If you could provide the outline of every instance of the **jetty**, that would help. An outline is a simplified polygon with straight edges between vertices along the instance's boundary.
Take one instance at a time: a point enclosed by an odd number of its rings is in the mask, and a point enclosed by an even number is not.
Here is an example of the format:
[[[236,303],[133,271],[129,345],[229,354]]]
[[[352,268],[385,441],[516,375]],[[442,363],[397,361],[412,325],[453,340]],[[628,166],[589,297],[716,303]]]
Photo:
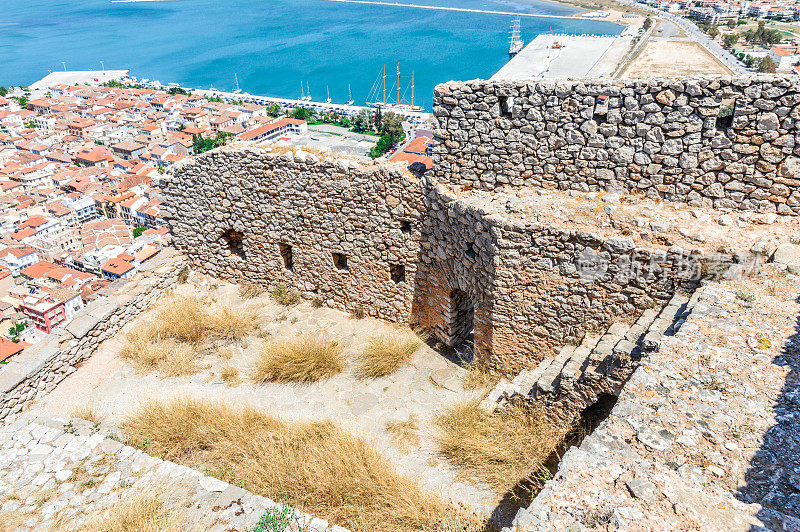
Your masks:
[[[514,16],[534,18],[565,19],[572,19],[581,18],[579,14],[573,15],[557,15],[526,13],[507,11],[490,10],[474,9],[440,6],[412,4],[393,2],[385,2],[370,0],[322,0],[322,1],[343,3],[369,5],[373,5],[408,8],[441,11],[473,13],[499,15]]]

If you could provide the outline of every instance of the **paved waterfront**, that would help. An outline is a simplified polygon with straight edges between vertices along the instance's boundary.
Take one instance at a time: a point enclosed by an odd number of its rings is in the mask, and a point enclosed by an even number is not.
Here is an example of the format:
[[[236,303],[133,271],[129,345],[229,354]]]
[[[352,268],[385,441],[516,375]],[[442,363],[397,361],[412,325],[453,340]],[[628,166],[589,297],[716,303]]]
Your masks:
[[[591,72],[596,76],[611,73],[615,65],[608,65],[609,68],[602,68],[603,56],[619,41],[629,42],[629,38],[622,37],[545,35],[537,37],[493,76],[491,80],[519,80],[570,77],[585,77]],[[562,45],[562,48],[552,48],[554,41]]]

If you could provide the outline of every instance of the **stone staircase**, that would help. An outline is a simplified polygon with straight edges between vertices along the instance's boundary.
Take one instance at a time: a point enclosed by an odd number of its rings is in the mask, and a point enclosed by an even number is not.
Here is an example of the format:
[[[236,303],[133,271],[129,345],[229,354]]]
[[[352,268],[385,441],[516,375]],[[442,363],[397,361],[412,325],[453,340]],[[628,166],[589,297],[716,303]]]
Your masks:
[[[631,325],[615,321],[602,336],[587,336],[579,346],[566,345],[557,354],[545,357],[535,368],[525,369],[512,379],[502,379],[481,402],[481,408],[488,412],[503,408],[513,399],[520,398],[529,399],[554,398],[560,394],[597,395],[606,391],[618,392],[626,377],[620,383],[617,373],[626,374],[631,372],[617,370],[635,366],[643,356],[658,349],[664,335],[673,334],[684,320],[689,296],[679,292],[661,309],[648,309]]]

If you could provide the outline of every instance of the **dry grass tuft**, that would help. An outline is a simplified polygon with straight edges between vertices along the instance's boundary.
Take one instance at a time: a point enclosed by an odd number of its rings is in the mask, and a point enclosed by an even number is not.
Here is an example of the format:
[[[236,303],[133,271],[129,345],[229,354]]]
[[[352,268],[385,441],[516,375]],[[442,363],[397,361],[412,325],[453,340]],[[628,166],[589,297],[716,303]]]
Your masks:
[[[244,309],[237,312],[228,307],[224,307],[208,312],[205,318],[205,326],[210,335],[221,340],[228,341],[239,341],[257,330],[258,314],[252,309]]]
[[[491,374],[486,367],[471,362],[467,367],[468,372],[467,373],[462,380],[462,387],[467,390],[472,390],[492,388],[499,382],[500,376]]]
[[[185,375],[196,372],[198,368],[197,361],[201,354],[201,349],[205,342],[219,340],[228,342],[241,340],[256,330],[258,317],[252,308],[234,312],[230,307],[209,308],[195,298],[177,298],[166,302],[153,321],[139,324],[132,332],[126,335],[126,341],[120,353],[121,358],[129,360],[142,372],[158,370],[165,377]]]
[[[296,338],[272,341],[267,342],[255,364],[253,374],[253,380],[263,383],[267,381],[286,382],[314,382],[331,377],[341,372],[345,366],[345,360],[342,354],[344,347],[340,342],[329,338],[321,333],[308,333]]]
[[[85,420],[94,423],[101,423],[103,418],[94,410],[92,406],[88,404],[83,405],[73,409],[70,415],[71,417]]]
[[[152,338],[166,339],[166,338],[189,343],[199,343],[203,338],[206,332],[206,323],[208,315],[207,308],[202,305],[200,301],[194,298],[175,298],[165,303],[153,323],[149,324],[148,328]]]
[[[135,441],[148,441],[146,450],[165,459],[192,467],[209,469],[216,476],[258,494],[286,502],[303,511],[320,516],[356,532],[379,530],[388,531],[436,530],[445,522],[459,521],[463,530],[478,531],[482,525],[474,515],[462,515],[432,494],[426,492],[415,482],[398,475],[388,460],[375,450],[372,444],[346,432],[330,421],[287,423],[249,407],[234,407],[221,403],[185,398],[166,403],[148,403],[125,421],[124,426]]]
[[[422,344],[420,337],[410,329],[399,329],[389,334],[370,338],[367,345],[360,354],[357,372],[360,377],[380,377],[394,373],[409,362],[412,356]]]
[[[170,377],[190,374],[196,371],[199,352],[195,345],[188,343],[182,343],[170,338],[163,338],[153,334],[151,330],[141,327],[126,335],[126,341],[119,354],[121,358],[131,361],[139,372],[158,371],[163,377]]]
[[[145,491],[138,490],[134,493],[125,492],[123,496],[119,495],[117,500],[105,509],[94,513],[88,517],[83,529],[98,532],[179,532],[187,530],[199,530],[198,527],[187,526],[185,512],[175,508],[182,506],[165,494],[164,490],[153,489]]]
[[[244,299],[251,299],[260,296],[266,292],[265,288],[259,285],[250,283],[246,283],[239,285],[238,290],[239,295]]]
[[[500,494],[505,494],[522,481],[534,487],[540,486],[550,475],[544,464],[552,453],[557,449],[570,430],[556,425],[541,409],[530,409],[520,405],[511,405],[503,412],[488,414],[480,409],[478,400],[457,403],[437,418],[436,422],[440,429],[439,443],[443,455],[460,468],[463,477],[484,482]]]
[[[220,376],[223,381],[229,386],[237,386],[242,381],[239,377],[239,372],[237,368],[231,365],[227,364],[221,368],[220,372]]]
[[[408,452],[414,448],[420,447],[420,438],[418,434],[418,421],[416,415],[411,414],[406,421],[388,422],[385,427],[390,436],[393,443],[400,451]]]

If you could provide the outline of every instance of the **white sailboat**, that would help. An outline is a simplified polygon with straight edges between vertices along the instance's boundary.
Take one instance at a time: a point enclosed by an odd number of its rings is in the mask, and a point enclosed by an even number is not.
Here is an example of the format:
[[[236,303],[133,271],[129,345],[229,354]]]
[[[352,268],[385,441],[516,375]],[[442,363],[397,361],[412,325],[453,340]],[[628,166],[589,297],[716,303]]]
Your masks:
[[[348,85],[348,99],[346,103],[346,105],[350,106],[354,104],[354,100],[352,98],[351,87],[349,83]]]
[[[368,106],[380,108],[386,111],[421,111],[423,108],[414,104],[414,98],[415,88],[414,73],[412,70],[411,82],[410,86],[411,90],[411,102],[406,104],[401,96],[401,80],[399,63],[397,64],[396,95],[396,101],[392,102],[387,100],[386,75],[386,66],[383,67],[382,74],[378,77],[368,98],[367,104]],[[377,102],[377,95],[379,82],[382,76],[382,100]],[[368,100],[372,97],[372,101]]]
[[[242,91],[239,86],[238,77],[238,76],[235,72],[235,88],[233,92],[235,94],[240,94]]]
[[[512,21],[511,28],[509,39],[509,56],[514,56],[522,50],[524,46],[524,42],[521,38],[520,27],[520,17],[518,16]]]
[[[327,99],[326,97],[325,103],[330,104],[331,102],[330,94],[329,92],[329,88],[326,84]]]
[[[303,83],[301,80],[301,95],[300,100],[303,101],[309,101],[313,98],[311,98],[310,89],[308,88],[308,84],[306,81],[306,88],[304,92]]]

